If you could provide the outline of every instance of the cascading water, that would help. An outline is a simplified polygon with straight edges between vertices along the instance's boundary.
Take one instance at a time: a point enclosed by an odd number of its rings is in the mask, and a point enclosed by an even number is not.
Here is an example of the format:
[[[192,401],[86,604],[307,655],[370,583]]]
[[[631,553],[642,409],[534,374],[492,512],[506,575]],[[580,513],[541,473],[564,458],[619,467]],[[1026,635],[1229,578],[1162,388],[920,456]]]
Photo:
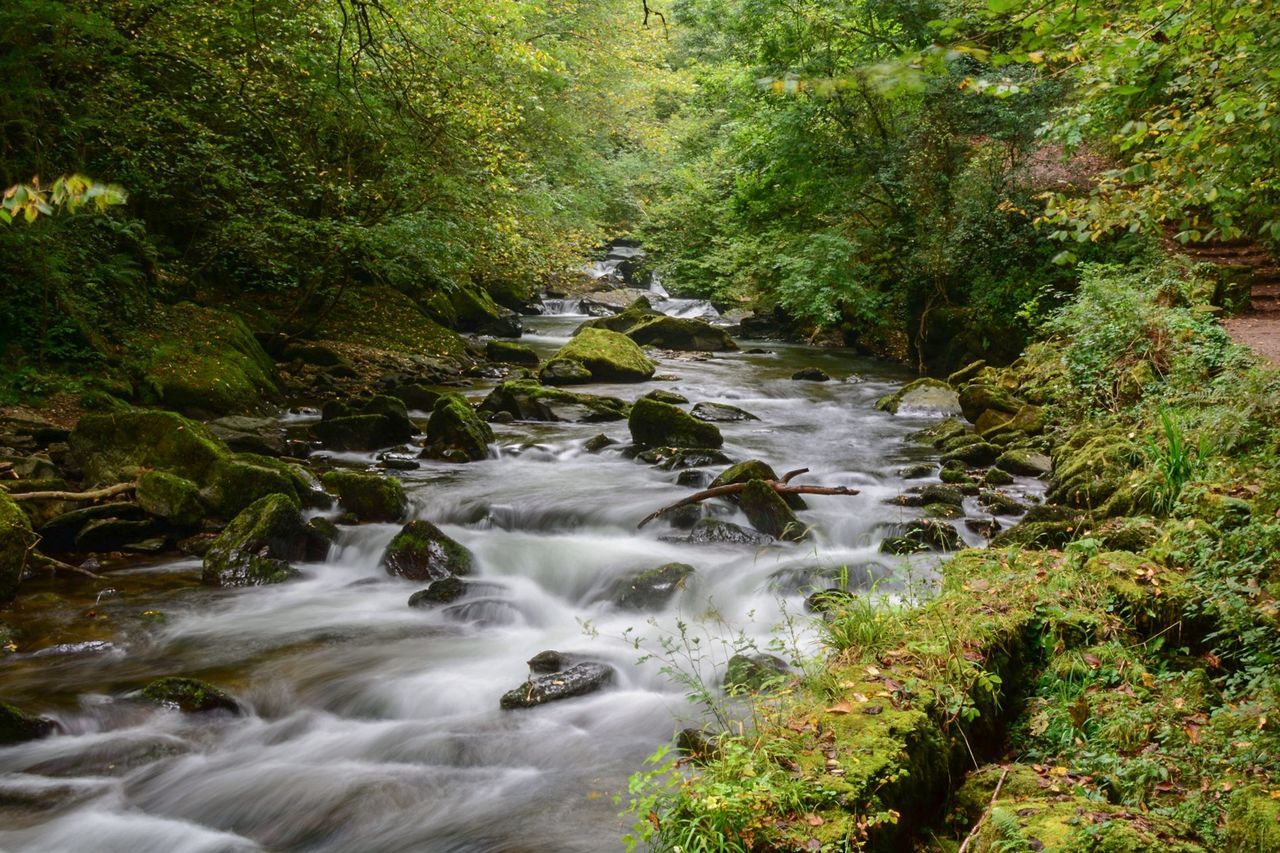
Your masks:
[[[230,591],[201,588],[195,560],[144,565],[112,574],[114,592],[96,603],[68,595],[43,642],[50,649],[72,638],[110,640],[110,644],[12,656],[1,662],[6,698],[52,713],[64,729],[61,735],[0,750],[0,849],[15,851],[603,851],[619,849],[624,826],[611,799],[650,752],[701,715],[655,661],[636,662],[684,619],[705,641],[704,677],[714,680],[738,633],[763,648],[785,618],[804,624],[803,600],[811,584],[827,585],[842,565],[868,569],[854,577],[883,575],[886,590],[932,574],[929,558],[889,558],[877,552],[883,526],[919,513],[883,502],[907,486],[896,471],[926,453],[902,438],[928,421],[874,411],[872,402],[904,378],[899,371],[840,352],[769,344],[772,351],[665,359],[659,371],[678,380],[586,389],[632,399],[656,386],[676,390],[691,400],[732,403],[760,419],[722,425],[729,457],[764,459],[779,471],[808,466],[809,482],[858,487],[859,497],[812,497],[802,519],[815,527],[810,543],[766,546],[674,544],[664,521],[636,531],[638,519],[687,493],[671,473],[626,458],[614,447],[590,454],[583,445],[599,431],[625,443],[626,424],[513,424],[496,426],[499,452],[489,461],[460,465],[429,463],[404,475],[417,517],[431,519],[474,552],[478,565],[471,594],[444,609],[412,610],[405,601],[420,585],[387,576],[378,561],[397,525],[348,527],[327,562],[304,566],[305,578],[279,586]],[[527,677],[526,659],[547,648],[611,663],[618,676],[601,692],[528,710],[501,711],[497,699]],[[168,673],[204,677],[225,686],[248,705],[245,716],[185,716],[139,702],[128,690]],[[697,572],[664,610],[653,614],[620,609],[609,601],[610,588],[629,572],[674,561],[692,564]],[[544,316],[530,320],[527,341],[546,356],[567,339],[575,320]],[[856,381],[796,382],[789,375],[808,363]]]

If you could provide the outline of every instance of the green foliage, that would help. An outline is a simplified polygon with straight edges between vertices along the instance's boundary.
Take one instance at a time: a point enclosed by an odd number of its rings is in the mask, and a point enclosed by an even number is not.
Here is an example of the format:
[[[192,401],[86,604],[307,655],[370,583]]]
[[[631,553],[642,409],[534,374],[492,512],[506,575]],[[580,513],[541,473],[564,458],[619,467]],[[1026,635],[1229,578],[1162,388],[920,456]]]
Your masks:
[[[5,190],[0,205],[0,223],[8,224],[18,219],[32,224],[40,215],[48,216],[61,207],[71,214],[86,206],[91,206],[99,212],[105,212],[110,206],[124,204],[128,196],[119,186],[99,184],[81,175],[69,175],[58,178],[49,190],[42,189],[38,177],[26,184],[17,184]]]

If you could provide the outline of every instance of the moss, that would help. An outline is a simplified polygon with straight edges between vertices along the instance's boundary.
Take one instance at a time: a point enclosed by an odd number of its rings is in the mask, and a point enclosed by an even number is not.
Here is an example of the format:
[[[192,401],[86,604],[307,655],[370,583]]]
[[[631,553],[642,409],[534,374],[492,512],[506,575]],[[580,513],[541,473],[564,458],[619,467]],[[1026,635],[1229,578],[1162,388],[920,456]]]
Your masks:
[[[930,444],[940,448],[945,442],[968,434],[968,429],[964,423],[954,418],[948,418],[935,425],[916,432],[911,435],[912,440],[925,444]]]
[[[628,424],[632,437],[636,444],[645,447],[720,448],[724,442],[719,429],[712,424],[697,420],[676,406],[642,398],[633,405]]]
[[[1255,788],[1247,788],[1233,794],[1227,816],[1224,837],[1227,849],[1238,851],[1280,851],[1280,801],[1266,791]]]
[[[0,604],[10,600],[14,597],[26,567],[29,550],[34,544],[36,540],[27,516],[8,496],[0,491]]]
[[[1023,405],[1012,397],[1006,390],[996,385],[983,382],[971,382],[960,390],[958,400],[963,416],[970,422],[976,422],[983,413],[989,410],[993,410],[1013,415],[1019,412]]]
[[[480,411],[493,414],[505,411],[520,420],[549,421],[602,422],[626,419],[632,407],[620,398],[575,393],[556,388],[549,388],[530,380],[514,380],[503,383],[493,390],[480,407]]]
[[[619,333],[597,328],[583,330],[557,351],[551,361],[563,359],[580,364],[588,370],[595,381],[617,381],[628,382],[645,381],[653,377],[656,367],[635,342]]]
[[[699,320],[669,317],[655,312],[646,300],[639,299],[618,315],[586,321],[574,334],[579,335],[590,329],[614,331],[625,335],[638,344],[672,350],[713,352],[738,350],[737,345],[726,331]]]
[[[767,464],[760,460],[750,459],[731,466],[723,471],[710,483],[709,488],[732,484],[745,483],[751,480],[778,480],[778,474]],[[783,495],[782,498],[791,509],[801,510],[808,508],[801,495]],[[729,496],[736,502],[737,496]]]
[[[174,413],[155,410],[133,409],[127,411],[83,416],[69,436],[69,446],[89,483],[111,483],[135,479],[144,469],[160,469],[202,483],[215,463],[231,454],[203,425]]]
[[[540,359],[534,350],[527,346],[508,341],[498,340],[490,340],[486,346],[486,354],[490,361],[533,367],[538,367]]]
[[[56,728],[52,721],[31,715],[8,703],[0,702],[0,747],[37,739],[48,735]]]
[[[185,478],[162,471],[152,471],[142,475],[136,493],[137,502],[149,513],[159,517],[178,527],[195,528],[204,517],[206,511],[199,497],[199,488],[195,483]]]
[[[345,470],[334,470],[324,474],[321,479],[325,487],[337,493],[340,505],[364,522],[393,522],[402,519],[408,510],[408,501],[403,487],[399,480],[390,477]]]
[[[959,412],[958,396],[949,384],[936,379],[925,377],[909,383],[896,392],[881,398],[874,404],[877,409],[896,415],[900,410],[911,413],[925,413],[939,415],[950,415]]]
[[[307,533],[298,503],[293,497],[282,494],[274,494],[261,498],[237,515],[211,546],[204,557],[202,579],[207,583],[222,586],[249,586],[280,583],[293,577],[297,574],[288,562],[305,557]]]
[[[315,332],[318,339],[351,344],[370,350],[379,350],[424,358],[430,363],[451,367],[471,363],[465,342],[459,335],[426,316],[412,299],[391,287],[347,287],[336,307],[327,314]]]
[[[219,460],[213,467],[206,479],[208,484],[200,493],[202,500],[214,509],[216,513],[225,518],[232,517],[263,497],[275,494],[287,495],[292,501],[299,502],[299,497],[293,479],[279,469],[232,457]]]
[[[1115,493],[1127,475],[1142,457],[1141,451],[1131,440],[1119,432],[1082,430],[1053,453],[1054,482],[1046,496],[1051,501],[1082,508],[1100,507]]]
[[[945,465],[950,462],[957,462],[972,466],[984,466],[993,464],[1002,454],[1002,450],[999,446],[980,440],[976,442],[970,442],[945,452],[941,457],[941,462]]]
[[[489,455],[489,446],[495,439],[492,429],[479,417],[466,400],[456,395],[446,395],[438,399],[432,411],[427,430],[427,446],[424,455],[451,461],[475,461],[487,459]]]
[[[139,384],[145,400],[183,411],[217,415],[253,411],[280,399],[274,365],[239,316],[223,311],[182,303],[174,306],[161,306],[153,322],[132,338],[132,356],[139,364]]]
[[[381,562],[388,574],[418,581],[434,580],[452,576],[464,576],[471,573],[475,559],[469,550],[445,534],[433,524],[424,520],[410,521],[392,540],[383,555]]]
[[[684,563],[673,562],[647,570],[623,579],[616,584],[610,595],[615,604],[621,608],[634,610],[655,609],[666,603],[676,592],[684,587],[686,580],[695,573],[694,567]]]
[[[801,541],[807,536],[807,530],[792,510],[778,494],[762,480],[751,479],[739,497],[740,506],[754,528],[760,531],[783,541]]]
[[[224,710],[239,713],[241,709],[238,702],[230,695],[210,683],[193,678],[177,677],[164,677],[151,682],[142,691],[143,697],[155,703],[178,708],[185,713],[197,713],[218,710]]]

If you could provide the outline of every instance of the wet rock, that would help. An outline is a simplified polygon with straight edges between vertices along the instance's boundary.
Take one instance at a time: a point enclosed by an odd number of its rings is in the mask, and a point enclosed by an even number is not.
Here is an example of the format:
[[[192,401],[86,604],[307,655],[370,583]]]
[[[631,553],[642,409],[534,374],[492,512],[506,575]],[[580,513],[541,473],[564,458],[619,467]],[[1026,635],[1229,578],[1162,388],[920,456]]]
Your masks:
[[[136,494],[137,503],[148,513],[164,520],[175,527],[192,529],[198,526],[207,513],[200,499],[198,486],[188,479],[161,471],[152,471],[143,475],[139,482]]]
[[[761,653],[753,654],[735,654],[729,660],[723,680],[724,687],[729,693],[758,692],[776,688],[790,678],[791,674],[786,662],[773,655]]]
[[[237,454],[217,461],[212,467],[200,492],[200,501],[223,517],[230,518],[259,499],[270,494],[287,494],[304,506],[327,507],[331,501],[306,470],[278,459],[248,454]]]
[[[944,465],[953,461],[959,462],[971,466],[982,466],[991,465],[1003,452],[1001,448],[993,444],[978,440],[948,451],[941,456],[941,460]]]
[[[686,505],[661,516],[673,528],[679,530],[691,530],[703,518],[704,512],[703,508],[697,505]]]
[[[1014,449],[1006,451],[997,458],[994,463],[995,467],[1011,474],[1038,477],[1046,476],[1052,472],[1053,463],[1050,457],[1044,454],[1029,450]]]
[[[955,519],[963,517],[964,512],[961,507],[945,503],[930,503],[923,506],[922,511],[925,518],[942,519]]]
[[[502,383],[493,390],[481,405],[480,411],[488,413],[508,413],[518,420],[561,422],[601,422],[621,420],[627,418],[631,407],[622,400],[612,397],[576,393],[557,388],[545,387],[534,381],[519,380]]]
[[[75,549],[83,552],[116,550],[127,544],[147,537],[156,530],[157,526],[154,520],[129,521],[115,518],[104,518],[88,522],[77,535],[75,541]]]
[[[971,382],[963,387],[959,393],[958,400],[963,416],[973,424],[985,412],[991,410],[1005,413],[1011,416],[1019,412],[1023,405],[1002,388],[993,384],[981,382]]]
[[[613,680],[615,670],[606,664],[595,662],[582,662],[562,671],[531,678],[524,684],[504,694],[500,700],[500,707],[505,710],[529,708],[598,691]]]
[[[619,333],[599,328],[588,328],[580,331],[553,356],[553,360],[566,360],[580,364],[589,372],[592,381],[640,382],[649,380],[654,374],[656,367],[635,342]],[[550,384],[544,370],[543,382]]]
[[[687,404],[689,401],[686,397],[673,391],[661,389],[654,389],[641,396],[648,399],[652,399],[660,402],[674,405]]]
[[[387,420],[391,428],[396,434],[405,436],[404,440],[416,433],[417,429],[409,416],[406,404],[395,396],[380,394],[372,397],[360,405],[358,414],[379,416]]]
[[[584,445],[584,450],[590,453],[597,453],[607,447],[618,443],[606,435],[602,434],[598,434],[587,441]]]
[[[14,597],[26,566],[29,549],[37,541],[26,515],[5,493],[0,492],[0,604],[9,601]]]
[[[358,414],[323,420],[311,428],[314,436],[328,449],[344,452],[366,452],[405,443],[413,435],[413,429],[408,429],[387,418],[377,414]]]
[[[486,346],[486,355],[489,361],[533,367],[538,367],[540,359],[534,350],[527,346],[504,340],[490,340]]]
[[[433,409],[427,432],[427,443],[423,456],[448,461],[475,461],[487,459],[489,455],[489,446],[495,439],[492,429],[479,416],[463,398],[455,395],[448,395],[440,398]]]
[[[728,464],[732,461],[720,451],[707,449],[691,449],[676,447],[658,447],[637,453],[636,458],[643,462],[658,466],[664,470],[681,470],[707,466]]]
[[[695,405],[690,412],[691,416],[700,420],[716,423],[727,423],[760,420],[756,416],[739,408],[725,404],[703,402]]]
[[[54,732],[58,726],[54,721],[29,714],[8,703],[0,702],[0,747],[42,738]]]
[[[143,697],[157,704],[175,708],[189,714],[220,710],[238,714],[242,712],[240,704],[231,696],[219,688],[207,682],[197,679],[181,677],[165,677],[156,680],[147,685],[142,692]]]
[[[474,557],[469,550],[445,534],[433,524],[424,520],[416,520],[408,523],[392,540],[382,558],[381,563],[388,574],[418,581],[438,580],[452,576],[464,576],[472,572]]]
[[[641,572],[618,582],[609,596],[619,608],[634,610],[656,610],[664,606],[678,590],[684,588],[686,580],[695,573],[695,569],[687,564],[674,562]]]
[[[739,504],[754,528],[763,533],[783,541],[800,541],[805,538],[807,531],[805,527],[797,518],[792,510],[778,494],[762,480],[754,479],[747,482],[745,490],[739,495]]]
[[[552,386],[563,386],[589,383],[593,381],[592,373],[584,366],[578,362],[563,358],[553,358],[548,361],[539,374],[539,378],[542,383]]]
[[[932,476],[938,469],[936,465],[932,463],[917,463],[905,467],[898,470],[898,475],[904,479],[920,479]]]
[[[84,472],[87,484],[127,482],[152,469],[167,471],[202,484],[215,463],[228,456],[229,452],[203,425],[170,412],[133,409],[126,411],[83,416],[70,435],[69,442],[73,457]]]
[[[819,368],[810,366],[795,372],[791,377],[792,380],[807,381],[825,382],[830,380],[830,376],[824,371]]]
[[[1007,472],[998,468],[990,468],[985,471],[983,475],[983,484],[989,486],[1000,486],[1009,485],[1014,482],[1013,476]]]
[[[1000,532],[1003,528],[999,521],[994,518],[985,519],[967,518],[964,523],[967,529],[988,539],[992,538],[996,533]]]
[[[119,548],[126,553],[149,554],[156,554],[163,553],[168,547],[168,540],[162,537],[155,537],[125,544]]]
[[[412,458],[391,454],[380,454],[376,467],[386,470],[397,471],[404,471],[417,470],[421,468],[421,463]]]
[[[466,592],[466,583],[458,577],[447,577],[433,582],[425,589],[415,593],[408,599],[408,606],[416,608],[425,608],[453,602],[462,597]]]
[[[709,485],[711,478],[707,472],[694,469],[686,469],[680,471],[676,479],[676,484],[682,486],[700,490],[705,488]]]
[[[288,448],[283,429],[275,420],[242,416],[228,416],[212,422],[208,425],[210,432],[222,441],[229,449],[239,452],[246,452],[270,456],[284,456]]]
[[[558,672],[570,666],[572,662],[570,656],[555,650],[546,650],[537,654],[526,662],[530,670],[535,673],[549,673]]]
[[[361,522],[393,522],[401,520],[408,510],[408,501],[402,484],[396,478],[347,470],[333,470],[322,475],[322,482],[326,488],[337,494],[340,506],[355,515]]]
[[[968,428],[965,424],[954,418],[948,418],[933,426],[916,432],[910,436],[913,440],[923,444],[930,444],[936,447],[941,447],[946,441],[968,434]]]
[[[643,398],[637,401],[632,408],[628,422],[633,441],[642,447],[720,448],[724,439],[714,425],[697,420],[676,406]]]
[[[695,319],[670,317],[654,311],[646,298],[640,297],[619,314],[585,322],[574,334],[578,335],[589,329],[605,329],[624,334],[638,344],[667,350],[705,352],[735,351],[738,347],[726,330]]]
[[[735,524],[714,519],[702,518],[696,523],[685,541],[691,544],[722,544],[764,545],[772,543],[774,539],[770,536],[752,531]]]
[[[720,753],[717,735],[701,729],[685,728],[678,733],[675,740],[676,747],[682,754],[696,760],[706,760],[716,758]]]
[[[778,474],[767,464],[760,460],[750,459],[733,465],[720,473],[710,484],[710,488],[726,485],[748,482],[753,479],[762,480],[778,480]],[[801,495],[785,495],[781,498],[791,509],[800,510],[808,508]],[[733,502],[737,503],[740,497],[736,495],[730,495],[728,499]]]
[[[961,413],[958,395],[949,384],[936,379],[926,377],[913,381],[895,393],[881,398],[876,402],[875,407],[891,414],[918,415],[946,417]]]
[[[304,558],[309,561],[320,562],[325,560],[334,543],[337,541],[339,533],[337,526],[330,520],[320,517],[309,519],[306,526],[306,547]]]
[[[204,555],[202,579],[205,583],[226,587],[239,587],[279,583],[296,576],[297,572],[290,565],[290,561],[305,558],[307,542],[307,532],[298,503],[289,496],[278,494],[262,498],[237,515]]]
[[[442,393],[424,385],[416,383],[407,383],[394,386],[388,392],[389,396],[394,397],[402,402],[407,410],[424,411],[430,411]]]
[[[985,490],[980,493],[978,500],[979,504],[988,510],[994,515],[1015,516],[1024,514],[1028,509],[1027,505],[999,491]]]
[[[915,519],[897,527],[901,533],[886,538],[880,545],[881,552],[898,555],[909,554],[924,550],[953,551],[960,547],[961,541],[957,530],[947,522],[933,519]]]

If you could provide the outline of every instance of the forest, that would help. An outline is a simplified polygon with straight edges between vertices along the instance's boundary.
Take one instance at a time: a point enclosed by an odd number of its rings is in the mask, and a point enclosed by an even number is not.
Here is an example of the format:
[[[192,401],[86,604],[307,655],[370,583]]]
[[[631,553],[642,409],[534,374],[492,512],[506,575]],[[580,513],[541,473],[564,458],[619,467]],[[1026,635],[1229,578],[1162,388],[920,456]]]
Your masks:
[[[0,776],[0,848],[138,850],[742,851],[1280,851],[1280,244],[1280,9],[1262,0],[11,0],[0,16]]]

